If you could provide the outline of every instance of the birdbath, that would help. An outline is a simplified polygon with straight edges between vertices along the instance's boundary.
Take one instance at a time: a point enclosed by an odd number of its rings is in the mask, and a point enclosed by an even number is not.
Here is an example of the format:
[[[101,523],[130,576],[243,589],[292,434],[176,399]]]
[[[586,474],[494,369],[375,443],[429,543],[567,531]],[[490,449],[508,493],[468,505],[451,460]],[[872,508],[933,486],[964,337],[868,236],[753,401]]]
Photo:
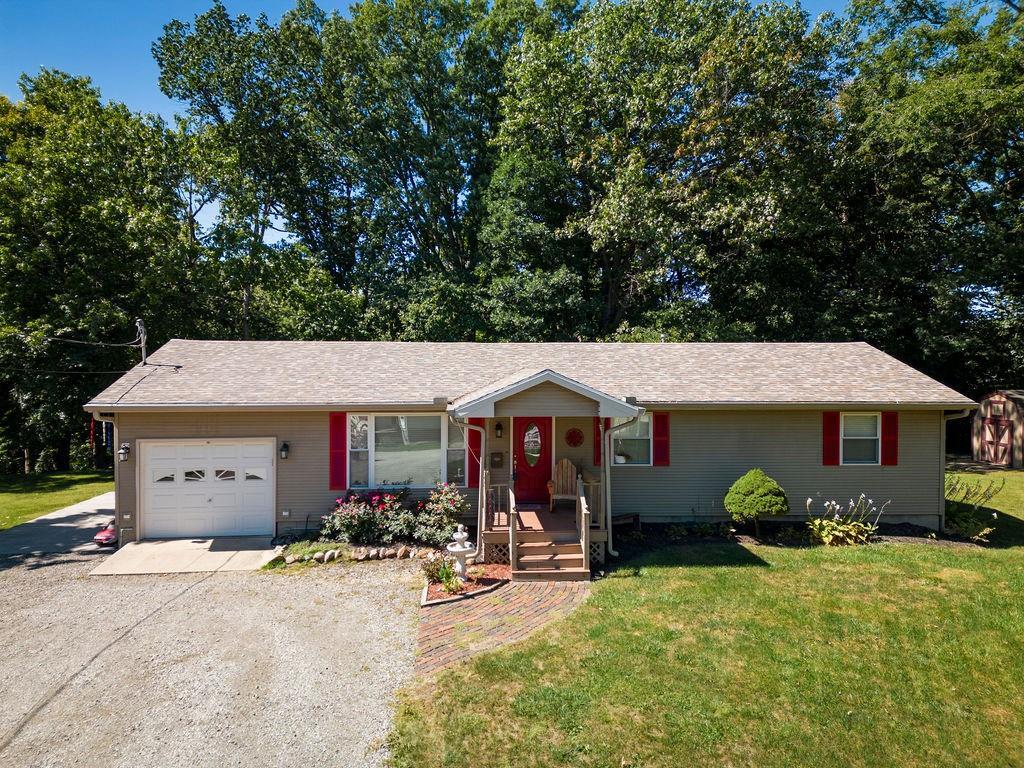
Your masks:
[[[446,546],[447,550],[455,559],[455,572],[458,578],[462,581],[466,581],[467,566],[466,559],[468,554],[474,551],[475,547],[467,542],[468,534],[466,528],[463,524],[459,524],[453,536],[454,541]]]

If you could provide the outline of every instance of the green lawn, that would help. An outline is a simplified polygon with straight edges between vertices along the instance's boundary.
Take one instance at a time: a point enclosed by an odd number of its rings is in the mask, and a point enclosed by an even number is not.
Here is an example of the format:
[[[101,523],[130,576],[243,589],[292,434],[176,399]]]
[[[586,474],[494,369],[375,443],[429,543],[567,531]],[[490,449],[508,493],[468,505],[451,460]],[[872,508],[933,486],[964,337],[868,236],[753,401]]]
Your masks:
[[[10,528],[45,514],[105,492],[113,490],[112,472],[81,471],[48,473],[29,476],[0,476],[0,530]]]
[[[844,549],[694,544],[649,553],[626,563],[609,578],[594,584],[590,599],[569,618],[520,643],[484,656],[404,691],[390,742],[397,766],[807,766],[1024,766],[1024,547],[1019,547],[1024,505],[1024,472],[1000,473],[1011,482],[991,506],[1002,511],[992,546],[986,549],[922,544],[884,544]]]

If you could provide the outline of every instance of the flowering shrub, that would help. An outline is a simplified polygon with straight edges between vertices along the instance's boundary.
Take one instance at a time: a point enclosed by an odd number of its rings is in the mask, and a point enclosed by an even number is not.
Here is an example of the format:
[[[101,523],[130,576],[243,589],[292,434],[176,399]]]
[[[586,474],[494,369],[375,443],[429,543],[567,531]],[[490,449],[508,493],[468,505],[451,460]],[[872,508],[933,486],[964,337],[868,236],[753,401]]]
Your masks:
[[[469,502],[454,484],[440,482],[431,493],[427,501],[419,503],[415,517],[416,521],[414,537],[417,541],[434,546],[441,546],[450,541],[460,519],[470,512]]]
[[[321,519],[320,538],[325,541],[344,541],[358,545],[381,544],[385,545],[402,542],[441,546],[449,541],[461,516],[469,512],[469,504],[454,485],[440,483],[431,493],[428,500],[417,502],[412,509],[404,503],[408,490],[394,492],[374,491],[360,495],[354,493],[336,500],[334,510]]]
[[[816,518],[811,512],[812,499],[808,497],[806,505],[810,518],[808,524],[812,539],[828,546],[835,546],[867,544],[877,531],[879,519],[891,501],[887,501],[879,508],[875,506],[873,500],[869,499],[862,493],[855,502],[852,498],[845,509],[837,502],[833,500],[824,503],[825,514]],[[874,521],[869,520],[874,514]]]

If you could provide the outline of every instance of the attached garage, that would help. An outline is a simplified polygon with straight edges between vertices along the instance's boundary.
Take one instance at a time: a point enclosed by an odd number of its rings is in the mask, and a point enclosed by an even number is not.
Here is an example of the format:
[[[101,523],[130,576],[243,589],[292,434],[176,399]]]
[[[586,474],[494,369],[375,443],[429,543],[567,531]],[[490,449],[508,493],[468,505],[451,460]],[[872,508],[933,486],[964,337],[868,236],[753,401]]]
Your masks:
[[[219,438],[215,439],[138,440],[139,470],[138,484],[141,538],[163,538],[229,536],[272,536],[275,532],[275,438],[253,438],[237,439]]]

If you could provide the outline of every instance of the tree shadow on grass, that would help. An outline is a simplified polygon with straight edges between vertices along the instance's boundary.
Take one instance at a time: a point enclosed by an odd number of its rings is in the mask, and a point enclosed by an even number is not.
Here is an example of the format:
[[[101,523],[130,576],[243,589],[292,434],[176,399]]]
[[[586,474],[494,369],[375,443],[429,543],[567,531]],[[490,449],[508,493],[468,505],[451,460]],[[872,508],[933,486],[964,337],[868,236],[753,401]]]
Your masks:
[[[609,577],[618,578],[640,575],[640,568],[770,567],[769,563],[764,560],[738,541],[722,539],[684,543],[654,543],[650,544],[630,543],[616,547],[620,553],[620,558],[608,558],[604,569]]]
[[[987,548],[994,549],[1020,547],[1024,547],[1024,520],[1011,514],[988,507],[981,507],[977,510],[979,515],[985,518],[992,518],[992,526],[996,529],[989,537],[989,542],[983,546]]]
[[[113,472],[96,471],[92,472],[49,473],[28,476],[20,475],[0,475],[0,492],[37,493],[56,492],[70,489],[85,482],[94,482],[113,481]]]

